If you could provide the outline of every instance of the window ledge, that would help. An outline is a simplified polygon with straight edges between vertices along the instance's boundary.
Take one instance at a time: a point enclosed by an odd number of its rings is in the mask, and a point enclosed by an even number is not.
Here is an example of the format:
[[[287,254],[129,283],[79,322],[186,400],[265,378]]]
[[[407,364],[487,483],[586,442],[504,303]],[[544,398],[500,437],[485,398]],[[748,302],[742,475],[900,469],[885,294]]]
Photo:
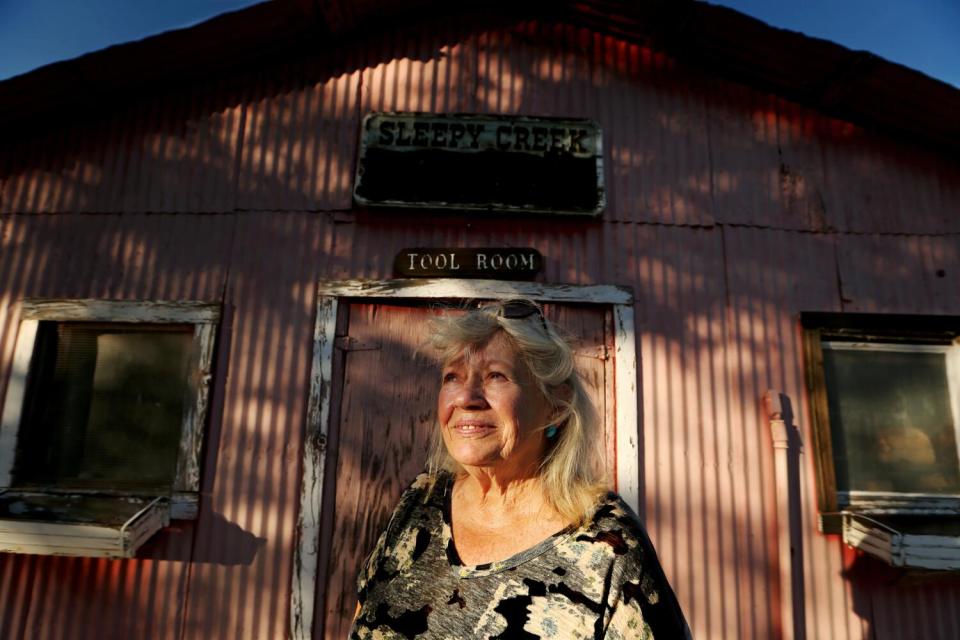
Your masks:
[[[950,518],[935,518],[932,523],[921,524],[915,519],[906,521],[848,511],[842,512],[842,529],[843,541],[850,546],[870,554],[896,567],[942,570],[960,570],[960,521]]]
[[[0,552],[114,558],[132,558],[140,546],[161,529],[169,525],[171,514],[171,502],[167,497],[147,498],[91,496],[86,495],[22,494],[8,492],[0,496]]]

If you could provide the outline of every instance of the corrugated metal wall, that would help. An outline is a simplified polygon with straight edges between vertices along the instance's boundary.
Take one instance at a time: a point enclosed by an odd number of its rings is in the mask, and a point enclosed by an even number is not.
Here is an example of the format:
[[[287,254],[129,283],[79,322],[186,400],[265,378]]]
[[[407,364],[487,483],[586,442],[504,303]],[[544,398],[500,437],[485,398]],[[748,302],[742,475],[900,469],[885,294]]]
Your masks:
[[[4,287],[0,300],[0,358],[5,381],[8,374],[19,320],[20,301],[25,297],[79,297],[219,300],[229,266],[235,220],[230,216],[124,215],[24,215],[6,219],[0,249],[0,280]],[[4,603],[0,620],[0,638],[178,637],[185,607],[194,548],[195,523],[179,522],[166,533],[153,539],[136,560],[114,562],[83,558],[3,555],[0,564],[0,600]]]
[[[759,400],[768,387],[788,396],[801,437],[802,564],[794,579],[807,638],[954,638],[960,628],[960,587],[956,580],[903,585],[816,530],[815,492],[797,315],[801,310],[960,313],[960,165],[751,89],[706,76],[649,49],[573,26],[524,23],[501,29],[484,20],[457,20],[365,37],[352,49],[122,104],[90,121],[58,125],[0,153],[0,383],[6,384],[23,297],[46,296],[221,300],[225,306],[203,476],[204,497],[198,522],[175,524],[133,561],[106,561],[5,555],[0,558],[0,636],[14,638],[279,638],[286,632],[316,279],[389,277],[394,253],[407,246],[534,246],[546,256],[546,281],[627,284],[636,290],[642,393],[645,513],[653,539],[698,638],[763,639],[779,636],[781,624],[771,443]],[[591,117],[604,127],[609,209],[600,221],[352,211],[350,196],[360,117],[369,110],[469,111]]]

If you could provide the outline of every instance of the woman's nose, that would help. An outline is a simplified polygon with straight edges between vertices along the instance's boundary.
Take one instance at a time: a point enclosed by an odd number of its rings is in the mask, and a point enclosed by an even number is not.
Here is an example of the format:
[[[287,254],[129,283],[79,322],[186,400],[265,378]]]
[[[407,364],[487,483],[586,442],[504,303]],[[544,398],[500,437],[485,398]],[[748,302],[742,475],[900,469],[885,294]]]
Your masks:
[[[461,388],[457,400],[459,405],[464,408],[486,407],[487,403],[483,390],[482,381],[479,376],[468,376]]]

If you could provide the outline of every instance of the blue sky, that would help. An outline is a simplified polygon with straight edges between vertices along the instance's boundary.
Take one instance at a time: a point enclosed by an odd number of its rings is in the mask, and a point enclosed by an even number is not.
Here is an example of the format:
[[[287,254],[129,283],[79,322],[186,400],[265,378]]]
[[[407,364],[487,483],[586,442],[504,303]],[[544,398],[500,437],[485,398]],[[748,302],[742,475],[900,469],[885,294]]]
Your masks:
[[[960,88],[960,0],[807,0],[802,2],[778,0],[724,0],[713,3],[729,7],[773,25],[833,41],[851,49],[870,51],[888,60],[902,64]]]
[[[191,25],[213,16],[257,3],[256,0],[0,0],[0,80],[20,74],[49,63],[71,58],[115,44],[136,40],[168,30]]]
[[[718,2],[776,26],[831,40],[852,49],[866,50],[920,71],[960,88],[960,0],[807,0],[803,2],[779,0],[723,0]],[[165,0],[149,2],[130,0],[0,0],[0,79],[4,79],[55,61],[72,58],[113,44],[135,40],[167,30],[189,25],[218,14],[254,4],[257,0]]]

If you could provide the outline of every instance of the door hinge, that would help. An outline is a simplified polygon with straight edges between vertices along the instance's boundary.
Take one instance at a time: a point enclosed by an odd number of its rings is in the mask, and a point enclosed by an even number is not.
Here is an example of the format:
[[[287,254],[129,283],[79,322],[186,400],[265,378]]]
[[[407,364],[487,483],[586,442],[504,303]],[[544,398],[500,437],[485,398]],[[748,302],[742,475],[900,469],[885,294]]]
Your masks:
[[[609,350],[606,345],[598,345],[598,347],[578,350],[574,352],[574,356],[593,358],[605,361],[610,358]]]
[[[345,352],[362,351],[373,351],[380,350],[383,346],[379,343],[370,343],[362,342],[349,336],[342,336],[335,339],[334,346],[338,349]]]

